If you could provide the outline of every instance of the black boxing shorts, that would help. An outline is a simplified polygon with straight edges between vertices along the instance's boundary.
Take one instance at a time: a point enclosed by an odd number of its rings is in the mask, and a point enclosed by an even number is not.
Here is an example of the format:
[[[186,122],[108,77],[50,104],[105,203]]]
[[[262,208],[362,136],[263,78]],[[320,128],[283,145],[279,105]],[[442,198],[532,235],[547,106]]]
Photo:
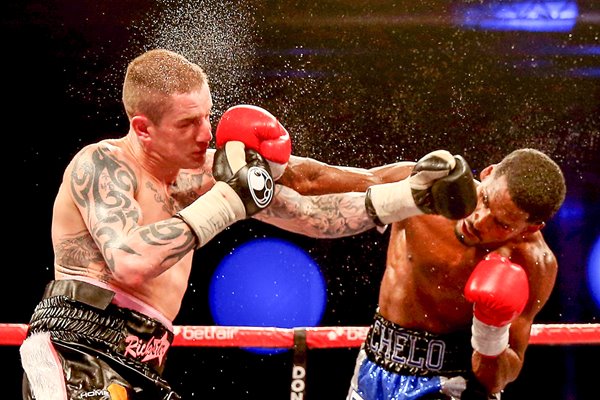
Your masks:
[[[396,388],[410,385],[397,384],[397,382],[413,382],[416,388],[409,398],[438,399],[459,398],[463,400],[483,400],[500,399],[500,394],[488,394],[472,373],[471,362],[472,349],[470,341],[471,333],[467,331],[441,335],[404,328],[386,319],[377,311],[361,350],[367,360],[378,366],[375,370],[362,361],[359,355],[349,399],[360,398],[360,393],[367,392],[373,387],[382,392],[387,384]],[[460,382],[464,382],[454,389],[457,397],[446,395],[444,390],[437,390],[450,385],[449,381]],[[376,370],[380,368],[397,375],[393,378],[388,374],[382,374]],[[369,379],[357,379],[360,375],[364,376],[369,375]],[[382,381],[378,381],[380,374]]]
[[[377,312],[366,338],[365,349],[368,359],[389,371],[404,375],[428,376],[441,375],[448,376],[465,375],[471,368],[471,360],[472,348],[470,342],[470,332],[464,332],[442,335],[436,335],[428,332],[406,329],[386,319]]]
[[[42,301],[36,306],[29,325],[27,336],[20,349],[22,362],[25,372],[23,382],[23,398],[40,400],[69,399],[128,400],[174,400],[180,398],[162,377],[167,354],[174,337],[172,330],[164,324],[138,311],[114,304],[115,292],[83,281],[75,280],[55,280],[47,285]]]

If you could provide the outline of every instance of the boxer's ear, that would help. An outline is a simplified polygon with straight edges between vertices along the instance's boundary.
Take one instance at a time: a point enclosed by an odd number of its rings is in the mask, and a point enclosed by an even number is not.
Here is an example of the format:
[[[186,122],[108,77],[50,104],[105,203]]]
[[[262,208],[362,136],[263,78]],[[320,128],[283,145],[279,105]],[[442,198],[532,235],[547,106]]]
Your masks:
[[[480,173],[480,179],[483,180],[491,174],[495,166],[495,163],[484,168]]]
[[[142,139],[149,137],[148,128],[149,122],[148,118],[143,115],[135,115],[131,120],[130,124],[133,129],[138,137]]]

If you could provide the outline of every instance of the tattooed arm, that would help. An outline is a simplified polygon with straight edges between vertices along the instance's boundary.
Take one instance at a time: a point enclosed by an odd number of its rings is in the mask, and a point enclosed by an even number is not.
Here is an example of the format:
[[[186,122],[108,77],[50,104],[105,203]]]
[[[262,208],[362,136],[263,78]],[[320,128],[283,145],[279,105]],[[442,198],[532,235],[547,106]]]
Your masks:
[[[402,161],[369,169],[330,165],[314,159],[292,156],[283,176],[277,181],[277,194],[269,207],[253,217],[283,229],[311,237],[322,238],[336,238],[358,234],[375,227],[373,220],[366,212],[365,203],[365,192],[369,186],[402,180],[410,174],[415,163],[408,161]]]
[[[269,207],[255,216],[255,218],[283,229],[315,238],[336,238],[354,235],[375,227],[373,220],[367,215],[365,207],[365,194],[361,192],[354,192],[313,196],[303,196],[288,187],[277,185],[277,194]]]
[[[269,207],[253,217],[262,221],[292,232],[318,238],[336,238],[358,234],[375,227],[373,220],[366,212],[365,203],[365,192],[368,187],[377,184],[397,181],[406,178],[412,170],[414,162],[403,161],[368,169],[329,165],[314,159],[292,156],[283,176],[277,181],[277,194]]]
[[[58,264],[65,261],[65,245],[71,241],[75,232],[81,232],[84,224],[96,247],[91,250],[101,253],[87,259],[68,259],[70,269],[80,268],[82,274],[90,274],[83,271],[90,265],[96,265],[96,270],[104,276],[103,281],[113,277],[130,285],[137,285],[166,271],[190,252],[196,245],[195,237],[189,227],[180,219],[171,217],[175,212],[173,203],[160,183],[144,177],[140,167],[117,146],[103,144],[90,146],[81,151],[67,168],[55,205],[53,228],[54,249],[61,252],[55,255]],[[79,215],[71,211],[70,202],[76,207]]]

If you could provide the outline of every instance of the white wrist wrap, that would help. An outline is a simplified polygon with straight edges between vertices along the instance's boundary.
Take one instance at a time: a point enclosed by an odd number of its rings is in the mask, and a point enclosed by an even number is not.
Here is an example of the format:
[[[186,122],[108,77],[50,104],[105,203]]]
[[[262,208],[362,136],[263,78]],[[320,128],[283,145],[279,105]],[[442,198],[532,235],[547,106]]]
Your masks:
[[[422,214],[416,205],[413,198],[410,185],[409,178],[402,180],[403,181],[374,185],[369,188],[370,192],[371,202],[378,218],[384,224],[388,224],[399,221],[409,217]]]
[[[234,190],[227,184],[223,182],[217,182],[212,189],[200,197],[191,204],[177,213],[178,216],[186,222],[195,233],[198,238],[198,247],[201,247],[224,229],[235,222],[246,218],[246,212],[242,201]]]
[[[486,356],[494,357],[499,355],[508,347],[509,339],[509,332],[510,324],[499,327],[494,326],[483,323],[474,316],[473,318],[471,343],[474,350]]]

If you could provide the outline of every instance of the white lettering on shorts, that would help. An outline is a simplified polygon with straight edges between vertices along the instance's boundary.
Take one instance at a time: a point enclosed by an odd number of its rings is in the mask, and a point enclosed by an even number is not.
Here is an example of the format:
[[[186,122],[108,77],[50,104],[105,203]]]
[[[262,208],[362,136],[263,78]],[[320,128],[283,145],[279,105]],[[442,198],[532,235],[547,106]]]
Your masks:
[[[410,367],[425,368],[431,371],[437,371],[441,370],[443,366],[446,344],[443,340],[437,339],[428,339],[422,336],[412,335],[408,332],[401,332],[385,326],[380,321],[376,320],[373,325],[370,339],[368,343],[369,349],[372,353],[398,364],[405,365]],[[427,342],[427,349],[422,345]]]
[[[111,399],[110,394],[107,389],[95,389],[90,391],[84,392],[79,395],[79,398],[83,399],[90,398],[99,398],[99,400],[109,400]]]

